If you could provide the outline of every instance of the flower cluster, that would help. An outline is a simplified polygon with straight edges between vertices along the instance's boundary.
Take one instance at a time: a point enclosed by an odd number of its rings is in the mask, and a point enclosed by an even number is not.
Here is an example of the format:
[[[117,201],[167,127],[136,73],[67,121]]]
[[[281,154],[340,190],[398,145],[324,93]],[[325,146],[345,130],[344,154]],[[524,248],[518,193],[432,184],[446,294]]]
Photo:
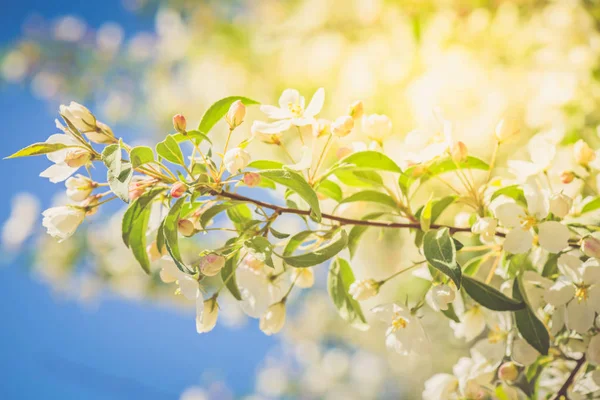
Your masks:
[[[21,150],[9,158],[44,155],[55,164],[40,175],[56,183],[65,181],[67,196],[73,203],[45,210],[43,224],[50,235],[64,242],[106,202],[121,201],[128,204],[121,223],[123,241],[146,274],[157,274],[164,283],[175,285],[175,292],[196,305],[196,332],[209,333],[218,324],[221,295],[228,292],[248,316],[260,319],[259,329],[271,336],[285,328],[288,308],[297,290],[313,288],[319,268],[327,268],[328,293],[339,317],[360,331],[382,327],[382,341],[389,351],[409,358],[431,346],[422,320],[430,311],[446,318],[456,337],[472,344],[471,357],[461,359],[450,374],[436,374],[426,384],[424,398],[472,398],[537,396],[554,392],[568,397],[574,391],[587,395],[598,388],[600,313],[600,239],[592,219],[600,209],[597,156],[586,138],[568,141],[560,131],[541,132],[532,138],[528,147],[531,160],[508,160],[509,173],[499,167],[499,158],[519,136],[511,121],[502,119],[488,136],[494,150],[488,161],[474,156],[439,109],[433,111],[431,124],[406,134],[406,151],[394,155],[385,150],[396,134],[390,117],[368,112],[360,100],[352,104],[346,114],[330,119],[320,118],[326,91],[318,88],[308,106],[298,91],[286,88],[276,106],[259,105],[269,122],[253,121],[249,134],[240,139],[236,132],[245,123],[247,108],[260,102],[234,95],[220,100],[204,114],[197,129],[190,129],[183,114],[172,117],[174,131],[153,147],[127,145],[85,107],[74,102],[59,110],[65,125],[56,122],[61,132]],[[412,238],[415,259],[400,260],[408,265],[385,277],[368,276],[356,280],[352,263],[366,230],[402,231]],[[408,272],[424,283],[422,292],[380,301],[386,286]],[[252,150],[255,141],[270,145],[280,158],[256,160]],[[213,144],[215,127],[222,120],[229,129],[222,149]],[[214,245],[198,247],[192,238],[211,233],[217,237]],[[93,178],[89,167],[95,163],[105,165],[106,179]],[[559,155],[567,160],[556,170],[554,161]],[[562,381],[548,378],[563,370]],[[268,192],[275,193],[276,201],[266,200]],[[84,166],[89,176],[76,173]]]

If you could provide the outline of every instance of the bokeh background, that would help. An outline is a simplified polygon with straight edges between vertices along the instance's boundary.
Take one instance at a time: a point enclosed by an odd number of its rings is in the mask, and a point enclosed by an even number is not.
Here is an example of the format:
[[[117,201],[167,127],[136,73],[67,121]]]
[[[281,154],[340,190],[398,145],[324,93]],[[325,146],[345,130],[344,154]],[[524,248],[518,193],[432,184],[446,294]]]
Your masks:
[[[529,159],[525,144],[533,134],[554,128],[568,144],[582,137],[597,148],[600,61],[599,6],[595,0],[540,1],[536,0],[321,0],[259,1],[113,0],[78,2],[58,0],[23,0],[3,5],[0,20],[0,112],[2,116],[2,157],[55,133],[54,122],[59,104],[74,100],[87,105],[119,135],[139,143],[150,143],[170,130],[171,115],[183,112],[193,126],[212,102],[229,95],[243,95],[274,104],[283,88],[296,87],[308,97],[319,87],[326,87],[325,114],[332,118],[345,113],[349,103],[361,98],[368,112],[387,113],[394,122],[394,136],[384,143],[386,154],[402,154],[402,138],[414,128],[430,126],[433,109],[441,109],[474,155],[484,158],[490,155],[493,128],[500,118],[509,118],[522,133],[499,158]],[[0,221],[11,221],[3,231],[3,266],[0,270],[1,311],[5,321],[0,332],[0,398],[144,398],[227,399],[253,395],[262,398],[419,398],[423,380],[436,371],[447,370],[466,349],[437,320],[425,320],[432,328],[432,354],[441,354],[424,369],[385,353],[379,332],[347,333],[322,292],[303,296],[283,336],[269,339],[257,329],[257,323],[234,312],[225,316],[212,334],[196,335],[192,311],[163,287],[143,274],[119,241],[112,213],[102,213],[73,240],[60,246],[41,233],[39,212],[54,203],[63,188],[36,177],[47,165],[45,158],[0,161]],[[353,267],[359,277],[383,278],[412,257],[401,238],[371,232]],[[391,301],[420,290],[416,283],[385,286],[383,298]],[[264,157],[278,157],[268,146],[253,142],[251,151]],[[249,136],[248,124],[240,129],[240,135]],[[350,134],[348,142],[365,140]]]

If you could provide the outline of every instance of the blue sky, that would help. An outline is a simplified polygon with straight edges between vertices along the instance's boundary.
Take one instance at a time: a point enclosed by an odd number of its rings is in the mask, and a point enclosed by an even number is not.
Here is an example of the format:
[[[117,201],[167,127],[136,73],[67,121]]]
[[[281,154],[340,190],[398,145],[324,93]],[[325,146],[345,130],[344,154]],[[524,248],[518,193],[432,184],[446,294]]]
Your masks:
[[[211,334],[199,336],[195,331],[193,315],[174,311],[160,304],[133,302],[105,295],[97,308],[90,309],[71,301],[59,301],[44,284],[36,281],[27,273],[27,258],[22,256],[8,265],[0,265],[0,311],[3,321],[0,331],[0,399],[44,398],[127,399],[133,398],[160,399],[176,399],[183,389],[191,385],[203,384],[200,378],[204,372],[224,380],[240,395],[252,389],[257,366],[276,341],[263,335],[254,322],[242,330],[232,331],[218,326]],[[0,47],[19,37],[22,22],[33,12],[49,18],[69,13],[82,17],[93,27],[109,20],[119,22],[128,32],[152,28],[152,20],[134,16],[123,10],[118,0],[89,1],[76,2],[63,0],[21,0],[4,6],[0,18]],[[2,125],[0,156],[4,157],[33,142],[41,141],[54,132],[55,109],[31,96],[26,87],[4,86],[0,88],[0,114]],[[50,196],[59,188],[37,176],[48,165],[44,157],[0,161],[0,181],[4,186],[0,200],[0,222],[7,219],[12,194],[24,191],[35,193],[47,207]]]

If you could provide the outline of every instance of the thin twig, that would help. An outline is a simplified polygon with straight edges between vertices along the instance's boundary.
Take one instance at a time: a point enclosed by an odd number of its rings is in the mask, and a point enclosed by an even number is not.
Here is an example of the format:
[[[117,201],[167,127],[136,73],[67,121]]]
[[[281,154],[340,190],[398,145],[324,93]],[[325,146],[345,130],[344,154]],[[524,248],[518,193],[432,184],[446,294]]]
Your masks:
[[[553,399],[556,400],[569,400],[568,391],[569,389],[574,382],[575,377],[581,368],[582,368],[586,361],[586,357],[584,354],[577,362],[576,366],[573,369],[565,382],[557,393]]]

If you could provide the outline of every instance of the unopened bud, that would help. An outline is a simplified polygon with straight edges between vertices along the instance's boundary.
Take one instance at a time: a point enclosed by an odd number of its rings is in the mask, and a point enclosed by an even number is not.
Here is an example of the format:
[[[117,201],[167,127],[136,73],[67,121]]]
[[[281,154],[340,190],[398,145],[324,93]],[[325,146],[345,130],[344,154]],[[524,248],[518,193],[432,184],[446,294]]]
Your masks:
[[[350,108],[349,109],[349,114],[353,119],[357,119],[361,118],[364,114],[364,107],[363,102],[359,100],[351,104]]]
[[[186,192],[187,190],[187,186],[182,182],[179,182],[179,181],[172,185],[170,192],[170,196],[173,198],[179,198],[183,196]]]
[[[66,155],[65,160],[64,160],[67,165],[72,168],[77,168],[86,165],[90,162],[91,158],[91,153],[87,150],[82,148],[78,148],[70,151]]]
[[[518,132],[507,120],[503,119],[498,122],[495,128],[495,135],[498,141],[499,142],[503,142],[510,138]]]
[[[333,134],[339,137],[343,137],[348,135],[354,127],[354,120],[349,116],[343,116],[336,119],[331,125],[331,130]]]
[[[150,261],[154,262],[158,260],[162,257],[162,255],[158,248],[157,243],[158,242],[154,241],[149,245],[147,246],[146,251],[150,260]]]
[[[515,363],[511,362],[506,362],[500,366],[498,372],[498,376],[501,380],[510,382],[514,381],[518,378],[519,374],[519,370]]]
[[[557,193],[550,198],[550,210],[556,217],[560,218],[564,218],[568,214],[572,207],[573,201],[570,197],[562,193]]]
[[[195,231],[195,228],[193,222],[187,219],[180,219],[178,223],[178,230],[180,234],[186,237],[189,237],[193,235]]]
[[[218,274],[224,266],[226,261],[224,257],[220,255],[216,254],[209,254],[204,256],[200,262],[199,268],[201,273],[206,276],[214,276]]]
[[[560,176],[561,182],[564,184],[568,184],[572,182],[575,178],[575,174],[573,172],[569,171],[564,171]]]
[[[231,130],[232,130],[241,125],[243,121],[246,114],[246,108],[244,104],[239,100],[237,100],[231,105],[226,115],[226,120]]]
[[[101,195],[94,195],[96,196],[91,196],[81,203],[81,207],[86,211],[86,216],[91,216],[97,213],[99,206],[98,208],[99,200]]]
[[[90,196],[93,190],[97,185],[97,184],[90,179],[86,177],[81,175],[76,175],[78,176],[68,178],[65,183],[67,190],[67,195],[70,199],[74,201],[79,202],[83,201]]]
[[[349,293],[353,298],[354,300],[359,301],[370,299],[378,294],[381,283],[378,282],[372,279],[367,279],[353,282],[349,288]]]
[[[258,174],[253,172],[249,172],[244,174],[244,176],[243,180],[245,185],[249,187],[253,187],[257,186],[260,182],[262,177]]]
[[[575,159],[577,163],[583,166],[587,166],[590,162],[594,161],[596,157],[596,153],[590,147],[586,142],[581,139],[575,143],[573,150]]]
[[[187,132],[186,131],[186,129],[187,125],[185,117],[181,114],[177,114],[172,118],[174,129],[181,133]]]
[[[458,141],[452,144],[450,151],[452,159],[455,163],[462,163],[466,161],[468,156],[468,151],[466,146],[462,141]]]
[[[589,257],[600,258],[600,240],[594,237],[590,236],[583,239],[581,246],[581,251]]]

